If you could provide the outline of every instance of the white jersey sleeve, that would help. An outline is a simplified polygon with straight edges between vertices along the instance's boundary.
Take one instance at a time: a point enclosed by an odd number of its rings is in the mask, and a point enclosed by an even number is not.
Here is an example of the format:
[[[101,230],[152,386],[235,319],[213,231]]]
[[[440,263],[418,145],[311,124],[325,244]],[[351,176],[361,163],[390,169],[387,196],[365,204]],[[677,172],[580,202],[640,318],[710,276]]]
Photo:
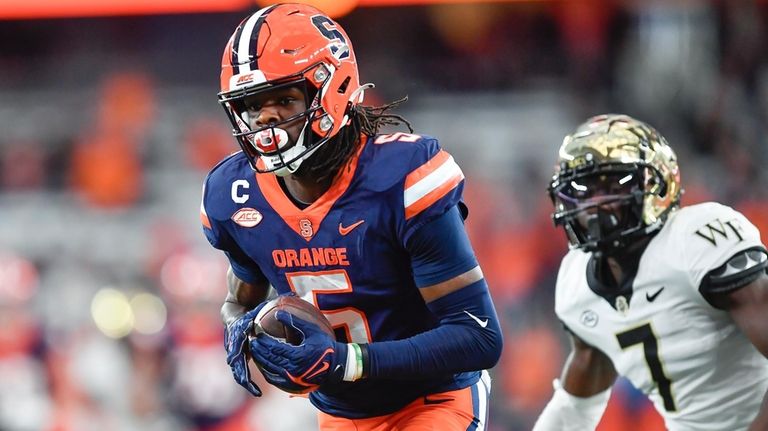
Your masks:
[[[712,202],[682,208],[677,215],[675,229],[669,234],[681,243],[683,252],[681,257],[688,270],[691,286],[698,289],[703,279],[708,273],[724,264],[732,257],[742,251],[753,248],[763,247],[758,229],[745,217],[737,211],[727,206]]]

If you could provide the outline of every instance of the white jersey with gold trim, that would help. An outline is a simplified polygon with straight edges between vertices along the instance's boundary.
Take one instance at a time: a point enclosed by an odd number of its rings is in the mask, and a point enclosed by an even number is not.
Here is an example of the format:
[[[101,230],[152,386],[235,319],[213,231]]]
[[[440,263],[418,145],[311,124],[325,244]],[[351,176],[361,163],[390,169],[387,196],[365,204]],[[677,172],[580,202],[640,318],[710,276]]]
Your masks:
[[[617,372],[648,396],[664,418],[668,430],[745,430],[757,413],[768,386],[768,359],[762,356],[735,324],[728,313],[709,304],[699,291],[700,282],[708,272],[722,265],[739,251],[762,246],[759,232],[744,216],[729,207],[714,202],[681,208],[671,215],[662,229],[651,241],[641,257],[631,294],[615,298],[613,304],[589,288],[587,274],[591,254],[573,249],[564,258],[557,278],[555,307],[557,315],[576,336],[605,353],[612,361]]]

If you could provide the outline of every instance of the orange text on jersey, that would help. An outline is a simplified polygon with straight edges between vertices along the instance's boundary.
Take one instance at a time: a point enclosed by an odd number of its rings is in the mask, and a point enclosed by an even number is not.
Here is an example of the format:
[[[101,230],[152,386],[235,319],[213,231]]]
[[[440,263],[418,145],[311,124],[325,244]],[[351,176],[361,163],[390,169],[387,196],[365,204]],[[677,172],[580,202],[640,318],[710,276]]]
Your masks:
[[[272,252],[273,261],[277,267],[284,268],[320,266],[328,266],[332,265],[349,266],[349,262],[347,259],[347,248],[302,248],[297,250],[293,249],[279,249]]]

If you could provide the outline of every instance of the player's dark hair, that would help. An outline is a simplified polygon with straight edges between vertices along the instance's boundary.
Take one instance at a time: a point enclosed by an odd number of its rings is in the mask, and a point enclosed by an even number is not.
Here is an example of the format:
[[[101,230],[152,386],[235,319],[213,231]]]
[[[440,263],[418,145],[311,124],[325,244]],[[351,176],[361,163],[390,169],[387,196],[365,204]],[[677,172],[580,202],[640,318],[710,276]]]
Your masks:
[[[405,125],[412,134],[413,129],[409,121],[400,115],[387,112],[408,100],[407,96],[390,103],[379,106],[371,106],[355,105],[350,108],[350,124],[341,130],[339,134],[330,141],[323,145],[313,154],[308,162],[303,164],[297,174],[301,176],[307,176],[315,179],[319,183],[333,178],[337,173],[351,158],[357,149],[364,141],[360,139],[361,133],[369,137],[377,134],[382,127],[389,126]]]

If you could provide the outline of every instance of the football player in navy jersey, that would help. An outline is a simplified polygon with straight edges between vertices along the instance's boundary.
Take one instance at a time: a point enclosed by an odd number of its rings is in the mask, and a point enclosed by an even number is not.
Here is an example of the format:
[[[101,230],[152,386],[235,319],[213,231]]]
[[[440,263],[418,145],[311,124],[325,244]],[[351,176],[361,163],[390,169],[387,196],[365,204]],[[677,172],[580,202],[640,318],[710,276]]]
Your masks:
[[[560,267],[556,283],[555,312],[570,334],[573,347],[551,399],[534,425],[534,431],[595,430],[608,402],[610,389],[618,375],[624,376],[652,401],[670,431],[697,430],[768,430],[768,275],[768,255],[757,228],[738,211],[715,202],[680,207],[681,185],[677,157],[665,138],[649,125],[625,115],[610,114],[590,118],[564,139],[558,154],[558,167],[548,190],[555,206],[553,220],[566,231],[571,246]]]
[[[269,383],[290,393],[306,393],[319,411],[319,423],[322,430],[480,430],[486,427],[490,381],[487,370],[497,363],[502,349],[502,333],[489,291],[462,223],[468,212],[462,200],[464,174],[435,138],[408,133],[378,134],[380,126],[408,122],[386,111],[394,104],[377,107],[362,106],[364,91],[372,85],[360,85],[354,51],[345,30],[323,13],[307,5],[282,4],[265,7],[242,20],[224,50],[219,100],[231,121],[241,150],[219,163],[206,177],[200,215],[207,240],[229,257],[228,292],[221,314],[226,327],[227,359],[236,381],[258,397],[262,392],[250,379],[247,362],[252,357]],[[304,341],[296,347],[260,332],[254,336],[254,321],[271,287],[279,294],[295,294],[317,306],[332,323],[337,337],[331,337],[312,324],[280,310],[276,318],[302,332]]]

